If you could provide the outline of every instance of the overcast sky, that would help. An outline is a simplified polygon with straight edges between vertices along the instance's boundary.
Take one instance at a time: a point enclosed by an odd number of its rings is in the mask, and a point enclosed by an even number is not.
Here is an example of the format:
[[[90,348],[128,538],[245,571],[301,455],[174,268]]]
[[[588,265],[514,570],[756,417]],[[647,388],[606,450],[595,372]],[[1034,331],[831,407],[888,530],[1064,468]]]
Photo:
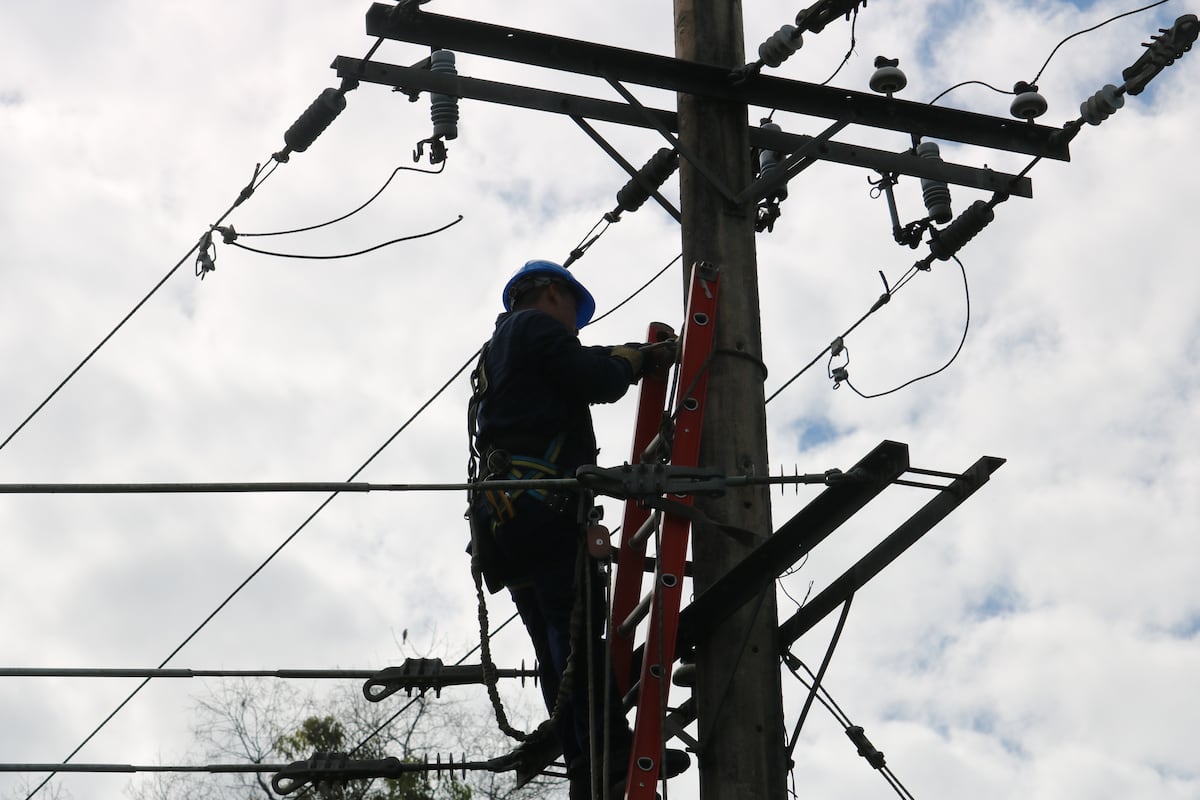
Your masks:
[[[917,798],[1200,798],[1200,767],[1193,744],[1200,718],[1200,525],[1200,272],[1196,265],[1195,132],[1200,129],[1200,57],[1190,54],[1101,126],[1081,131],[1068,163],[1044,161],[1031,171],[1035,196],[999,205],[995,222],[960,253],[970,288],[970,329],[961,353],[947,371],[875,400],[832,385],[823,358],[769,404],[771,461],[807,472],[849,467],[884,438],[908,443],[916,466],[960,471],[985,454],[1009,459],[989,484],[857,596],[825,684]],[[402,172],[366,211],[320,232],[240,241],[283,253],[338,254],[464,220],[446,232],[345,260],[284,260],[217,243],[217,270],[199,281],[190,259],[0,452],[0,482],[346,480],[465,362],[489,333],[505,279],[529,257],[562,260],[614,202],[626,175],[565,117],[466,101],[443,175]],[[283,142],[282,133],[323,88],[336,85],[331,59],[366,53],[365,2],[174,2],[0,3],[0,437],[7,437],[190,248]],[[0,503],[0,666],[155,666],[324,501],[324,495],[5,496]],[[329,505],[170,663],[199,668],[383,667],[399,660],[399,632],[451,662],[478,640],[460,495],[344,494]],[[758,238],[768,395],[869,309],[882,290],[880,270],[894,283],[924,252],[895,245],[885,200],[872,198],[866,169],[820,163],[794,181],[774,232]],[[1130,2],[912,1],[871,3],[857,18],[855,52],[832,85],[865,91],[875,55],[898,56],[910,82],[900,97],[924,103],[959,81],[981,80],[1003,89],[1032,78],[1062,38],[1135,6]],[[317,143],[282,166],[227,221],[244,233],[296,228],[334,218],[363,203],[430,133],[428,105],[365,83]],[[954,262],[937,262],[848,338],[851,382],[866,395],[884,391],[944,365],[960,342],[967,314],[962,275]],[[59,762],[134,686],[125,680],[0,679],[0,762]],[[671,3],[435,0],[426,10],[671,55]],[[1175,0],[1066,43],[1039,79],[1051,126],[1076,118],[1079,104],[1133,62],[1151,33],[1196,8]],[[76,758],[77,762],[186,763],[199,681],[157,681],[139,695]],[[680,253],[677,225],[652,202],[612,227],[574,268],[605,311]],[[460,481],[466,464],[463,377],[358,476],[371,482]],[[824,709],[815,707],[796,750],[795,781],[804,797],[892,797]],[[781,583],[792,598],[820,590],[931,496],[923,490],[895,486]],[[582,337],[587,344],[636,340],[652,319],[680,324],[679,267]],[[459,54],[461,74],[617,99],[604,83]],[[850,44],[850,26],[839,19],[772,74],[820,83],[832,73]],[[603,464],[627,459],[634,399],[597,410]],[[745,8],[747,53],[800,9],[789,2],[752,2]],[[941,143],[947,161],[1017,173],[1029,157]],[[946,106],[1006,117],[1011,98],[971,84],[938,101]],[[127,776],[71,776],[61,783],[75,798],[122,798]],[[600,127],[636,165],[664,143],[653,132]],[[837,138],[900,152],[909,138],[850,127]],[[815,668],[830,637],[831,619],[795,644],[794,652]],[[924,215],[918,181],[903,177],[896,189],[903,222]],[[495,644],[502,664],[532,657],[522,632],[513,630]],[[409,65],[426,54],[419,46],[385,42],[375,59]],[[774,119],[791,132],[817,134],[827,121],[779,112]],[[776,527],[816,494],[774,495]],[[795,724],[804,691],[785,673],[786,724]],[[988,194],[954,187],[955,212]],[[1,775],[0,796],[41,777]],[[639,88],[645,103],[668,108],[672,96]],[[694,779],[681,779],[673,797],[697,797]],[[512,612],[496,597],[494,620]],[[781,591],[781,616],[796,607]]]

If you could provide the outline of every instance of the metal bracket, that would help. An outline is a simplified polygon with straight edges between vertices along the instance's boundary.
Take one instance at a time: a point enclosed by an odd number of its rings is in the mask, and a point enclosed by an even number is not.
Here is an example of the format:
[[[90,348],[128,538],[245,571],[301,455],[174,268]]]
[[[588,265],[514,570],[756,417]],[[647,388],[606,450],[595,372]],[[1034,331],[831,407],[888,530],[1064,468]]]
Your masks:
[[[656,188],[647,184],[636,168],[629,162],[581,116],[572,114],[571,119],[603,150],[636,181],[644,187],[659,204],[677,223],[681,221],[681,214]]]
[[[675,149],[685,159],[730,203],[736,206],[742,205],[719,177],[714,173],[687,147],[642,104],[631,92],[612,76],[605,74],[605,78],[610,85],[656,129]]]

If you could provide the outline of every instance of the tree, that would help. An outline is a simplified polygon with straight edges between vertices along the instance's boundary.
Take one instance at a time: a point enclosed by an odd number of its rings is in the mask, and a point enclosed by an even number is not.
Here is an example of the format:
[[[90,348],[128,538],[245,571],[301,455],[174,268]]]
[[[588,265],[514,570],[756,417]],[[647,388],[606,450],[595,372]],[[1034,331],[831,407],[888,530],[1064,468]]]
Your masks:
[[[193,729],[195,746],[186,760],[210,763],[284,763],[306,759],[316,752],[352,752],[355,759],[376,759],[392,756],[412,762],[437,753],[454,753],[456,758],[489,758],[511,749],[512,743],[500,736],[487,709],[477,709],[462,701],[417,694],[411,698],[398,697],[400,703],[368,703],[353,685],[336,689],[323,696],[302,692],[284,681],[225,680],[195,702],[197,714]],[[462,775],[416,772],[393,779],[356,781],[310,788],[305,796],[313,800],[513,800],[548,797],[557,785],[536,781],[517,790],[512,776],[485,772]],[[270,774],[157,774],[132,782],[127,793],[136,800],[279,800],[270,787]]]

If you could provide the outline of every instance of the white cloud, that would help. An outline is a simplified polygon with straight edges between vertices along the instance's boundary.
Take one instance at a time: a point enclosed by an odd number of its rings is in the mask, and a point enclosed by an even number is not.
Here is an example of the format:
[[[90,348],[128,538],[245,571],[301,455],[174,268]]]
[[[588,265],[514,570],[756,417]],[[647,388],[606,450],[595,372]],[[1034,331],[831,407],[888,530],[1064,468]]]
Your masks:
[[[859,593],[826,683],[916,796],[1195,796],[1200,781],[1189,759],[1200,593],[1195,589],[1200,370],[1200,280],[1193,266],[1192,140],[1199,106],[1190,53],[1099,128],[1086,127],[1071,144],[1072,163],[1043,162],[1031,171],[1036,197],[1001,203],[994,222],[961,252],[971,291],[971,327],[962,354],[945,373],[873,402],[830,387],[824,357],[770,404],[771,459],[807,471],[849,466],[883,438],[909,442],[914,465],[956,471],[985,453],[1009,459],[988,485]],[[190,259],[0,453],[0,481],[342,480],[352,474],[487,337],[505,278],[529,256],[563,258],[606,210],[627,177],[566,118],[467,101],[443,176],[401,173],[375,204],[344,223],[307,234],[240,241],[279,252],[344,253],[464,218],[453,230],[346,261],[284,261],[217,243],[217,271],[197,281]],[[0,55],[0,168],[2,437],[15,428],[176,262],[230,203],[320,89],[336,84],[331,58],[366,53],[362,5],[318,3],[167,5],[128,0],[120,4],[6,5],[0,23],[14,34]],[[4,496],[0,517],[8,555],[0,568],[0,665],[153,667],[320,505],[323,495]],[[386,666],[399,634],[470,643],[476,623],[459,496],[376,493],[339,496],[172,663],[190,667]],[[922,253],[894,245],[884,200],[870,198],[866,170],[821,164],[795,179],[775,232],[758,239],[768,393],[777,388],[868,309],[882,291],[878,270],[894,281]],[[876,54],[898,57],[910,80],[903,98],[926,101],[960,79],[986,80],[1003,89],[1031,76],[1060,38],[1128,8],[1115,2],[959,3],[870,4],[857,18],[857,50],[834,84],[864,90]],[[430,132],[427,105],[363,83],[336,122],[304,153],[295,155],[228,219],[242,233],[286,229],[334,218],[363,202]],[[891,387],[945,363],[962,333],[964,298],[957,266],[938,261],[849,337],[852,381],[865,391]],[[67,754],[133,687],[126,682],[4,678],[0,760],[53,761]],[[440,1],[426,10],[667,54],[673,51],[670,10],[625,0],[603,5]],[[1174,2],[1066,43],[1039,81],[1054,126],[1137,57],[1148,34],[1188,10]],[[678,228],[650,203],[612,227],[577,265],[604,310],[680,253]],[[362,473],[372,482],[455,481],[463,476],[466,385],[462,378]],[[78,760],[146,761],[187,748],[192,687],[153,682]],[[794,596],[822,587],[930,497],[923,490],[897,488],[822,545],[786,584]],[[872,796],[888,791],[818,706],[797,749],[797,781],[805,794]],[[584,336],[590,342],[632,340],[655,318],[679,324],[677,270]],[[837,21],[776,72],[787,77],[823,81],[847,50],[849,26]],[[604,83],[461,56],[460,73],[614,97]],[[596,410],[604,461],[626,459],[633,399]],[[799,10],[781,3],[745,9],[748,52]],[[1016,173],[1029,159],[944,144],[945,159]],[[1011,98],[964,86],[940,104],[1004,116]],[[637,165],[662,144],[652,131],[602,130]],[[119,797],[124,779],[79,776],[65,781],[75,797]],[[795,645],[808,664],[818,664],[832,628],[828,620]],[[505,632],[495,647],[504,663],[531,657],[520,631]],[[905,221],[922,213],[916,180],[903,178],[896,193]],[[901,151],[908,137],[849,129],[845,138]],[[774,523],[783,524],[815,491],[775,496]],[[412,64],[422,48],[388,41],[377,59]],[[779,113],[784,128],[812,135],[827,122]],[[789,726],[804,699],[792,683],[785,693]],[[956,211],[987,194],[954,187]],[[666,108],[671,97],[646,90],[643,100]],[[512,612],[497,599],[493,623]],[[677,791],[695,797],[694,774]]]

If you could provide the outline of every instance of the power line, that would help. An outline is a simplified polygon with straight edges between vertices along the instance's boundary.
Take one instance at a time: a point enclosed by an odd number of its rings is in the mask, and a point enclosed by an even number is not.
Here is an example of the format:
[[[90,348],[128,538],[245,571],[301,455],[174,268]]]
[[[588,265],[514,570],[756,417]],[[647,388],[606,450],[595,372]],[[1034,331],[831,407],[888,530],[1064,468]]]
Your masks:
[[[214,617],[219,613],[293,540],[301,533],[316,516],[338,496],[339,492],[334,491],[290,534],[207,616],[159,663],[159,668],[163,667],[201,632]],[[351,474],[348,481],[352,481],[363,471],[430,405],[473,363],[478,355],[477,350],[461,367]],[[144,678],[62,761],[66,764],[111,721],[149,682],[152,678]],[[26,796],[25,800],[30,800],[55,776],[52,772]]]
[[[133,316],[178,270],[187,260],[201,248],[206,239],[202,236],[166,273],[99,342],[67,375],[0,444],[0,450],[4,449],[12,440],[57,394]],[[260,181],[261,163],[256,166],[254,175],[249,184],[241,190],[238,197],[228,209],[220,215],[214,225],[219,225],[243,202],[251,196],[273,173],[276,164],[263,175]]]
[[[1095,25],[1073,33],[1059,41],[1052,50],[1029,84],[1036,84],[1060,48],[1070,40],[1084,34],[1092,32],[1119,19],[1149,10],[1168,2],[1168,0],[1158,0],[1157,2],[1113,16]],[[941,92],[928,102],[931,106],[951,91],[969,85],[980,85],[1001,94],[1015,94],[1015,91],[1001,89],[981,80],[967,80],[951,86]]]
[[[292,254],[269,251],[248,246],[235,241],[237,236],[226,238],[226,243],[245,250],[265,255],[285,258],[317,260],[330,260],[354,257],[366,254],[397,243],[428,237],[446,230],[462,221],[464,218],[460,213],[454,221],[432,230],[417,234],[396,238],[368,248],[350,253],[323,255],[305,254]]]
[[[177,646],[163,659],[158,668],[162,668],[189,643],[254,578],[341,492],[347,489],[331,489],[332,494],[323,502],[244,580]],[[476,350],[427,401],[423,404],[347,479],[346,483],[351,483],[371,463],[475,361],[480,351]],[[67,763],[111,721],[149,682],[151,678],[146,678],[80,742],[62,762]],[[637,295],[678,260],[681,256],[673,260],[649,281],[603,316],[607,316]],[[26,796],[25,800],[31,800],[54,776],[50,774]]]
[[[396,167],[381,187],[365,202],[351,211],[333,219],[324,222],[288,230],[268,232],[256,232],[252,233],[238,232],[237,235],[241,237],[263,237],[287,235],[310,231],[329,226],[345,220],[366,208],[382,194],[400,171],[408,171],[436,175],[440,174],[445,170],[446,161],[442,161],[437,169],[431,170],[416,167],[400,166]]]
[[[970,298],[967,277],[964,266],[957,256],[953,256],[954,260],[958,265],[962,274],[964,290],[966,314],[962,336],[955,351],[947,362],[940,367],[928,373],[913,378],[898,386],[891,389],[871,394],[865,394],[852,384],[847,375],[844,382],[857,394],[864,399],[871,399],[881,397],[901,390],[917,382],[934,376],[945,370],[955,361],[962,350],[968,334],[970,322]],[[848,364],[848,349],[847,352],[847,362]]]

